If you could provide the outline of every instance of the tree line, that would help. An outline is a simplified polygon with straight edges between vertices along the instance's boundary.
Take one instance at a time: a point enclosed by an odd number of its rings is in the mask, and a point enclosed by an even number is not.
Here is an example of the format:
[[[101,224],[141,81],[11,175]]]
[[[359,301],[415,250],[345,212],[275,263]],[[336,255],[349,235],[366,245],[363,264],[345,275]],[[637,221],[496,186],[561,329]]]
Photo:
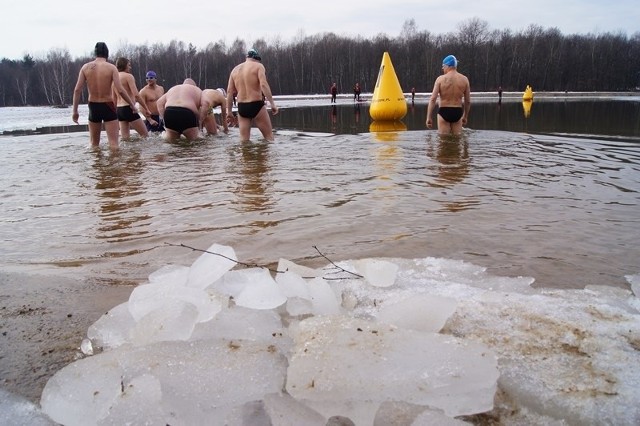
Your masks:
[[[537,91],[622,91],[637,90],[640,85],[640,31],[628,36],[622,33],[580,34],[563,35],[558,29],[532,25],[521,31],[491,30],[486,22],[476,17],[458,24],[456,32],[444,34],[433,34],[426,30],[419,31],[413,19],[405,21],[401,33],[395,38],[382,33],[372,38],[340,36],[330,32],[308,36],[300,35],[290,41],[258,39],[251,47],[238,37],[228,46],[224,40],[210,43],[202,50],[177,39],[165,44],[111,46],[110,61],[122,56],[132,60],[134,78],[142,88],[146,71],[152,69],[158,73],[158,82],[167,90],[190,76],[203,88],[226,87],[230,70],[244,59],[248,48],[253,47],[260,52],[274,95],[328,94],[331,83],[336,82],[340,93],[351,93],[354,82],[359,82],[363,92],[373,92],[383,52],[389,53],[403,91],[431,92],[434,79],[441,73],[441,62],[444,55],[453,54],[460,60],[458,70],[469,77],[472,91],[496,91],[499,86],[506,91],[521,91],[529,84]],[[0,64],[0,106],[49,105],[66,105],[70,103],[79,69],[93,57],[72,58],[67,50],[55,48],[39,59],[27,54],[20,60],[1,59]]]

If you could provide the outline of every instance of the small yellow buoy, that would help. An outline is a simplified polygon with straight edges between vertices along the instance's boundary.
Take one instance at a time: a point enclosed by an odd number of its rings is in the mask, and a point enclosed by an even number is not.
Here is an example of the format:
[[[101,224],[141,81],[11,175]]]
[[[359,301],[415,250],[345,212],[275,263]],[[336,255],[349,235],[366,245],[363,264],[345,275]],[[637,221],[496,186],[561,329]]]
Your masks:
[[[523,94],[523,101],[532,101],[534,96],[533,90],[532,90],[531,86],[527,85],[527,86],[524,93]]]
[[[407,103],[403,92],[396,74],[388,52],[384,52],[380,68],[369,111],[370,115],[373,120],[386,121],[394,121],[402,119],[407,114]]]

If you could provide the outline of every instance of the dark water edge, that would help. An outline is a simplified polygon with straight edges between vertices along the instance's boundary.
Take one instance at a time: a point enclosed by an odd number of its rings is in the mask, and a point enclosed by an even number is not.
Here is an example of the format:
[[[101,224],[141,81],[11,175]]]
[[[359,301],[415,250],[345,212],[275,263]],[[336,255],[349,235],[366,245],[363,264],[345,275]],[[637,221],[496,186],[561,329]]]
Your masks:
[[[464,127],[476,130],[493,130],[523,133],[544,133],[599,136],[609,136],[640,139],[640,102],[635,101],[605,100],[573,100],[569,101],[547,100],[541,100],[532,102],[527,113],[521,102],[513,101],[472,103],[468,124]],[[327,132],[339,134],[355,134],[376,131],[375,125],[369,115],[369,106],[365,103],[357,103],[350,105],[305,107],[281,110],[279,114],[271,117],[275,129],[292,129],[308,132]],[[400,121],[408,130],[425,130],[427,102],[423,101],[413,103],[409,102],[407,115]],[[403,130],[396,127],[388,130]]]
[[[495,94],[472,94],[472,106],[467,128],[478,130],[494,130],[524,133],[544,133],[574,135],[607,136],[640,139],[640,96],[635,93],[599,93],[577,94],[548,93],[537,96],[533,102],[525,103],[521,101],[521,95],[513,92],[505,95],[500,102]],[[271,117],[274,129],[339,134],[355,134],[389,130],[426,130],[426,115],[428,94],[419,94],[413,103],[408,98],[406,116],[391,127],[378,126],[369,116],[369,98],[364,97],[362,102],[353,102],[350,96],[341,98],[337,104],[329,104],[329,98],[317,97],[276,97],[276,101],[280,106],[280,113]],[[0,136],[16,136],[84,132],[88,131],[87,124],[74,125],[45,126],[34,129],[3,131]]]

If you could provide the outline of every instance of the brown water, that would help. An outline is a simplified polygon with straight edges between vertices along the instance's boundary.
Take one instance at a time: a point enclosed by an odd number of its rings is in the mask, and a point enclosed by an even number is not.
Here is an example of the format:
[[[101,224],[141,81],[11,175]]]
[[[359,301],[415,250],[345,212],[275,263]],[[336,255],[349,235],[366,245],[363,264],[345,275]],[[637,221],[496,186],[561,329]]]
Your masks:
[[[160,266],[173,263],[189,265],[200,253],[169,244],[181,244],[204,249],[214,242],[234,247],[240,260],[273,265],[281,256],[310,266],[327,264],[313,246],[333,260],[369,257],[441,257],[465,260],[486,267],[496,275],[535,277],[537,286],[571,288],[594,284],[628,287],[624,275],[640,273],[640,145],[637,136],[638,119],[614,134],[589,127],[583,136],[576,134],[574,121],[563,135],[517,131],[468,130],[461,139],[440,138],[432,131],[410,130],[424,122],[424,116],[405,120],[410,131],[359,134],[361,126],[369,127],[366,109],[361,109],[360,123],[356,123],[352,104],[338,108],[335,128],[344,134],[311,136],[280,130],[276,143],[237,143],[237,133],[191,144],[169,144],[156,139],[123,143],[119,151],[88,148],[87,133],[0,137],[1,174],[0,205],[1,330],[0,371],[3,386],[36,399],[46,378],[71,358],[88,326],[110,307],[124,300],[131,288],[122,285],[139,283]],[[331,106],[282,110],[275,126],[327,133],[333,125]],[[521,104],[502,105],[500,114],[524,121]],[[309,124],[303,119],[313,108],[321,108],[324,122]],[[484,108],[497,109],[497,105],[473,106],[478,128]],[[288,119],[297,120],[297,125],[283,125]]]

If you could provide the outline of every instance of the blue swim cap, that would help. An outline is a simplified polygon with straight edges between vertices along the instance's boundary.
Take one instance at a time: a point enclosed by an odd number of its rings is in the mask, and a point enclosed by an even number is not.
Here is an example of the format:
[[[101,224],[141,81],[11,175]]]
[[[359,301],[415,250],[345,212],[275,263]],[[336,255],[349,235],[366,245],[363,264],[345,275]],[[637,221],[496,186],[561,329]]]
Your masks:
[[[455,56],[451,55],[447,55],[443,60],[442,64],[451,67],[457,67],[457,62],[458,62]]]

